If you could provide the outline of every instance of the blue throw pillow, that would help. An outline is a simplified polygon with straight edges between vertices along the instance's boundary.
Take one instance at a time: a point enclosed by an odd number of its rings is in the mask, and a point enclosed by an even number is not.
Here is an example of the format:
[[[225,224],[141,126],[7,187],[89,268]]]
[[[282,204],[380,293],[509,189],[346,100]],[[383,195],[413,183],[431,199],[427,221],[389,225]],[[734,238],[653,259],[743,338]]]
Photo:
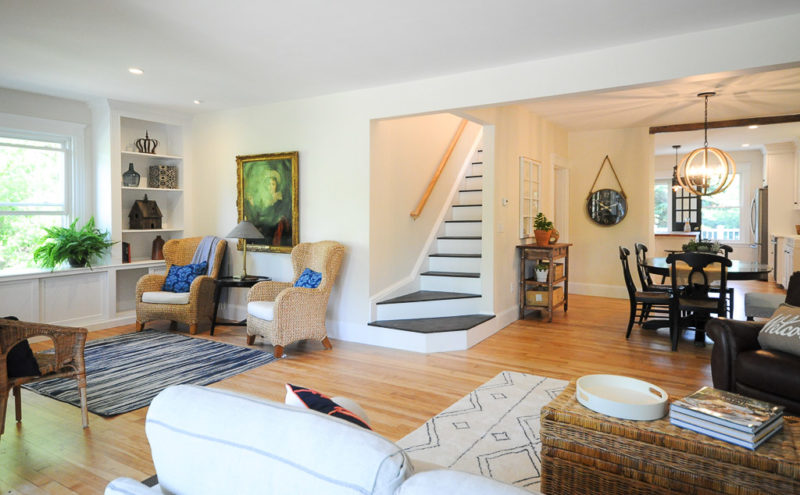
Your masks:
[[[171,266],[161,291],[166,291],[178,293],[182,293],[189,292],[193,280],[198,276],[205,275],[207,271],[208,263],[205,261],[198,264],[191,264],[183,266],[175,265]]]
[[[317,288],[321,282],[322,276],[321,272],[316,272],[306,267],[293,286],[297,287],[312,288]]]

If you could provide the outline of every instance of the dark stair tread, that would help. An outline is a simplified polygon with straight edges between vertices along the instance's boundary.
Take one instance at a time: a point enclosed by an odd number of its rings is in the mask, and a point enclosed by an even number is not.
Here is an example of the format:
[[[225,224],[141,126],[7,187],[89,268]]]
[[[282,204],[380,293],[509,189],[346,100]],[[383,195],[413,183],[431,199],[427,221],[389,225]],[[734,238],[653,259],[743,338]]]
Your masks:
[[[476,254],[454,253],[435,253],[428,256],[431,257],[443,257],[466,258],[480,258],[483,256],[480,254]]]
[[[426,318],[398,320],[387,320],[375,321],[368,324],[371,326],[375,326],[422,333],[434,333],[467,330],[487,321],[495,317],[494,315],[488,315],[474,314],[472,315],[465,315],[448,317]]]
[[[443,276],[448,277],[471,278],[479,278],[481,274],[472,272],[456,272],[434,271],[429,271],[419,274],[422,276]]]
[[[480,207],[483,205],[479,204],[455,204],[450,206],[454,207]]]
[[[479,161],[475,162],[471,162],[472,165],[483,164],[483,162],[482,161]]]
[[[484,176],[480,175],[468,175],[464,177],[467,178],[481,178]]]
[[[377,302],[378,305],[382,304],[403,303],[418,302],[442,300],[472,298],[477,298],[481,297],[480,294],[473,294],[454,292],[436,291],[423,290],[399,296],[385,301]]]
[[[445,223],[482,223],[482,220],[446,220]]]
[[[482,192],[482,189],[462,189],[458,191],[461,192]]]
[[[436,238],[438,239],[453,240],[479,240],[483,237],[479,236],[440,236]]]

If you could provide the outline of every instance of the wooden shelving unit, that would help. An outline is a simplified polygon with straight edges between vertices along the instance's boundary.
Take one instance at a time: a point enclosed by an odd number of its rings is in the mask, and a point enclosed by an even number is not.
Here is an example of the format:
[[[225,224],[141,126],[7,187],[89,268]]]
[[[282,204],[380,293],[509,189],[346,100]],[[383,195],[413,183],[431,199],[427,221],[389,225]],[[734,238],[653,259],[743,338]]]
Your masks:
[[[548,311],[548,321],[552,321],[553,311],[561,305],[566,313],[568,306],[569,247],[572,244],[562,243],[545,246],[539,246],[535,244],[525,244],[517,246],[520,256],[520,273],[519,318],[524,320],[526,310]],[[541,262],[547,263],[549,267],[546,282],[536,282],[534,271],[536,265]],[[556,264],[563,259],[563,275],[556,277]]]

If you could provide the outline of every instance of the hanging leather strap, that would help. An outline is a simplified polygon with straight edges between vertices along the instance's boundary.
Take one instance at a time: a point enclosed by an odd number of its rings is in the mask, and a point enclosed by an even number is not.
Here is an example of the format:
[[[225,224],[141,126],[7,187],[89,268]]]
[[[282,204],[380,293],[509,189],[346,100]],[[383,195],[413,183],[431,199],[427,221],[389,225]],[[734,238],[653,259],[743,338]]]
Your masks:
[[[611,161],[608,155],[606,155],[596,176],[589,193],[587,196],[587,200],[590,198],[594,191],[594,188],[601,172],[606,162],[608,162],[609,165],[619,186],[621,195],[626,199],[627,199],[624,189],[618,177]]]

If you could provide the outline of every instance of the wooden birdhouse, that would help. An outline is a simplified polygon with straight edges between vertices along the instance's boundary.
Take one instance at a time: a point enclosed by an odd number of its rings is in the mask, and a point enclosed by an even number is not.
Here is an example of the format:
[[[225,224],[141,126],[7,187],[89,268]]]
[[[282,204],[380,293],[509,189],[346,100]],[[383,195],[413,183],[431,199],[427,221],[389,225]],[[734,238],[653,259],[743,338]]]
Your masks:
[[[136,200],[133,205],[129,214],[130,229],[162,229],[162,214],[158,206],[155,201],[148,200],[147,194],[143,200]]]

